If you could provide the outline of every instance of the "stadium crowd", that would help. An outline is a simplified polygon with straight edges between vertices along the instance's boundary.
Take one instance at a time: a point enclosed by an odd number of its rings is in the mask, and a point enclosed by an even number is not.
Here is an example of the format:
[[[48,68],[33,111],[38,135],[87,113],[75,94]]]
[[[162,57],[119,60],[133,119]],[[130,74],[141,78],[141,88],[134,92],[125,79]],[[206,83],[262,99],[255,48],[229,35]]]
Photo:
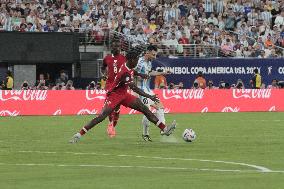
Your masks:
[[[206,78],[206,76],[201,72],[198,73],[194,81],[189,81],[192,89],[243,89],[247,88],[270,89],[280,89],[284,88],[284,81],[280,81],[276,79],[276,78],[272,80],[270,84],[266,84],[262,82],[261,75],[257,71],[252,75],[252,79],[249,81],[243,81],[239,79],[234,83],[229,83],[223,80],[216,84],[211,80]],[[38,79],[34,85],[25,80],[21,85],[21,90],[84,90],[82,89],[91,90],[104,90],[106,82],[106,78],[101,78],[97,81],[92,81],[85,87],[79,87],[75,89],[73,81],[68,78],[68,74],[62,69],[58,78],[54,79],[50,78],[49,74],[39,74]],[[176,84],[167,81],[167,78],[163,75],[158,75],[153,78],[154,84],[154,89],[184,89],[184,83],[180,82]],[[0,90],[10,90],[15,89],[13,82],[13,76],[11,71],[7,71],[6,79],[4,81],[0,81]]]
[[[110,31],[115,31],[123,36],[134,45],[139,42],[146,44],[153,44],[170,54],[182,54],[186,55],[194,53],[200,57],[210,57],[213,53],[215,46],[219,46],[224,56],[234,56],[239,58],[248,57],[268,58],[283,57],[284,39],[284,0],[278,0],[156,0],[0,0],[0,31],[35,32],[79,32],[87,36],[88,43],[97,44],[108,38]],[[41,74],[36,84],[32,87],[26,80],[22,85],[22,89],[52,89],[56,90],[67,89],[74,89],[73,83],[66,74],[60,73],[59,78],[51,82],[50,78]],[[221,82],[214,87],[214,83],[198,77],[192,84],[192,88],[236,88],[245,85],[240,81],[236,81],[236,84],[229,84],[225,82]],[[175,84],[170,82],[159,85],[155,82],[155,88],[183,88],[183,83]],[[103,88],[104,78],[97,82],[91,82],[86,89],[98,89]],[[272,81],[271,86],[276,86],[277,80]],[[190,45],[196,45],[193,53]],[[162,79],[158,77],[157,81]]]
[[[181,44],[198,44],[202,45],[195,50],[196,55],[202,57],[209,56],[212,50],[209,46],[214,45],[220,46],[224,55],[240,57],[249,57],[270,58],[283,56],[283,49],[278,47],[284,47],[284,0],[278,0],[176,0],[83,0],[0,0],[0,30],[5,31],[34,32],[75,32],[88,33],[88,42],[100,42],[113,30],[122,33],[134,42],[137,41],[159,45],[161,48],[173,53],[184,53],[185,55],[191,53],[189,48],[184,48]]]

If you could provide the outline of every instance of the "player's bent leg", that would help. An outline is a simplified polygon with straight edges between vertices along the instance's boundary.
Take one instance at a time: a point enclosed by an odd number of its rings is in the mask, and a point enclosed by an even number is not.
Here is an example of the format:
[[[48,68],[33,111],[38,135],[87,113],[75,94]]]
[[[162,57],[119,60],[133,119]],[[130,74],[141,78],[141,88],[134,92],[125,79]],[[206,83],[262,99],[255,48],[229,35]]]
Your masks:
[[[143,113],[147,118],[148,120],[158,126],[161,130],[163,135],[165,135],[169,136],[175,130],[176,126],[175,120],[170,126],[167,127],[164,123],[163,123],[150,111],[148,107],[143,104],[139,98],[135,98],[137,99],[132,99],[131,101],[127,103],[123,102],[123,105],[136,110]]]
[[[115,127],[118,121],[120,110],[120,105],[116,107],[109,117],[112,117],[112,121],[109,124],[107,128],[107,133],[110,138],[112,138],[116,136],[116,134]]]
[[[144,114],[149,121],[155,124],[159,122],[158,118],[151,112],[147,106],[143,104],[139,98],[135,98],[137,99],[134,99],[131,103],[127,104],[128,107],[136,110]]]
[[[142,136],[143,140],[152,142],[152,140],[149,134],[150,121],[149,121],[145,115],[144,115],[142,119],[142,127],[143,131]]]
[[[95,118],[91,120],[88,124],[83,127],[88,130],[90,130],[91,129],[99,123],[103,121],[106,117],[110,115],[113,110],[114,109],[108,106],[104,106],[104,107],[101,113]]]
[[[120,106],[117,106],[113,112],[113,126],[115,127],[117,124],[119,119],[120,111]]]
[[[109,115],[109,123],[112,123],[114,126],[115,127],[118,121],[120,112],[120,106],[119,106],[117,107],[116,107],[114,111]]]
[[[163,122],[165,124],[166,122],[164,112],[164,107],[162,103],[161,102],[157,102],[151,105],[151,106],[156,109],[156,114],[159,120]]]
[[[152,140],[149,133],[150,127],[150,122],[145,115],[144,115],[142,119],[142,139],[145,141],[151,141],[152,143]],[[151,100],[145,97],[140,97],[141,102],[151,110],[150,107],[151,109],[151,104],[153,104],[155,103]]]
[[[75,143],[79,141],[82,136],[88,132],[88,131],[101,122],[108,116],[110,115],[113,110],[114,109],[110,107],[106,105],[105,105],[102,111],[98,116],[93,119],[80,130],[80,132],[76,133],[69,142],[71,143]]]

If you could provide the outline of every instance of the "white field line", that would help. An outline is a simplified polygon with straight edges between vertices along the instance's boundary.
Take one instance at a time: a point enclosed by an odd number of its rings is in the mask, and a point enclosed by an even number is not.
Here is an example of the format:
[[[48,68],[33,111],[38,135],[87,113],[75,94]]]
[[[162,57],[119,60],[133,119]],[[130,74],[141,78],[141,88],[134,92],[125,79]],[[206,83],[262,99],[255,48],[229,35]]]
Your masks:
[[[124,154],[116,155],[111,154],[107,154],[89,153],[85,153],[77,152],[79,153],[73,152],[57,152],[39,151],[17,151],[20,153],[31,153],[50,154],[63,154],[82,155],[88,155],[107,156],[128,157],[141,158],[153,159],[168,160],[190,161],[208,162],[217,163],[227,164],[244,166],[247,167],[253,168],[260,172],[271,172],[273,171],[265,167],[251,164],[237,162],[225,161],[208,160],[200,159],[181,158],[171,157],[159,157],[153,156],[155,157],[149,156],[141,156]]]
[[[284,122],[284,120],[253,120],[251,121],[264,122],[269,122],[267,121],[272,122]]]
[[[89,164],[77,164],[79,165],[71,164],[39,164],[31,163],[23,164],[25,163],[19,164],[14,164],[4,163],[0,163],[0,166],[26,166],[30,167],[34,166],[34,167],[38,166],[57,167],[94,167],[113,168],[134,168],[151,169],[155,169],[174,170],[179,170],[198,171],[218,172],[230,172],[249,173],[264,173],[263,171],[257,170],[243,170],[225,169],[217,169],[197,168],[193,168],[173,167],[159,167],[153,166],[155,167],[149,166],[138,166],[118,165],[109,165]],[[271,171],[269,172],[265,172],[268,173],[284,173],[284,171]]]

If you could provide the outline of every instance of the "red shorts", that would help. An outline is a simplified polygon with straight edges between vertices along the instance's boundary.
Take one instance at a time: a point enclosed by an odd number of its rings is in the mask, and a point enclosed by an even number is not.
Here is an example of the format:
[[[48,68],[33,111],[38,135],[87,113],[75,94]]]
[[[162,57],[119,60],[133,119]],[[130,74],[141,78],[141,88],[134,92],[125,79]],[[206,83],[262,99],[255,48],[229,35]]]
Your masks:
[[[126,107],[129,107],[130,104],[138,98],[128,93],[111,93],[109,96],[108,94],[105,101],[105,105],[106,105],[112,108],[113,109],[115,109],[117,106],[122,105]]]

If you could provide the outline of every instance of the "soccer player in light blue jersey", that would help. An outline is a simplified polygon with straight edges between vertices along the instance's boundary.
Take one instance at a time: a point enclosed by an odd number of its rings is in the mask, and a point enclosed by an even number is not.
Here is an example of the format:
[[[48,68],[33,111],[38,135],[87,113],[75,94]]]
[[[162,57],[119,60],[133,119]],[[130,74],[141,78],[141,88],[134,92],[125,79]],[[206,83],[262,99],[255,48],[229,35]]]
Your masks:
[[[168,74],[170,72],[158,72],[153,70],[152,67],[152,61],[157,58],[156,57],[157,53],[157,48],[154,46],[148,46],[147,50],[143,56],[139,58],[138,63],[135,69],[138,73],[150,76],[147,78],[137,77],[136,79],[136,83],[138,87],[146,93],[150,95],[154,95],[154,93],[150,88],[150,78],[151,76],[164,75]],[[150,108],[151,107],[156,109],[156,115],[159,120],[163,123],[165,124],[164,108],[163,104],[159,101],[160,102],[155,102],[148,98],[146,98],[142,96],[140,96],[141,101],[148,107]],[[149,132],[150,121],[145,117],[147,116],[143,116],[142,121],[143,132],[142,137],[145,141],[152,141]]]

